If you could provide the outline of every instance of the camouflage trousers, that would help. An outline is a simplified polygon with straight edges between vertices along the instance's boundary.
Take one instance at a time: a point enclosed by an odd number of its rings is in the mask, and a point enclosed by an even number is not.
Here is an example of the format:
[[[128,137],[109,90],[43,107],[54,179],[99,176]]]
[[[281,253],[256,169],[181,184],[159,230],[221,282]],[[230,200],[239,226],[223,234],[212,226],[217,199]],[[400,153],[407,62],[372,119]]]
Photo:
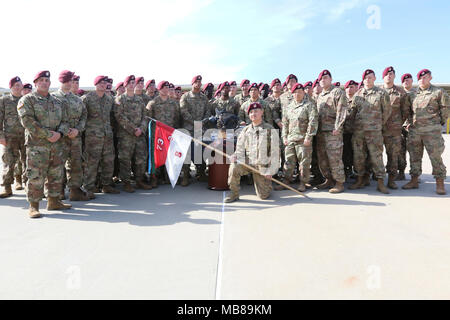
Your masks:
[[[43,199],[44,191],[44,184],[47,188],[49,197],[55,197],[59,196],[62,188],[63,172],[63,145],[61,140],[54,143],[46,143],[41,146],[27,146],[26,149],[27,156],[26,169],[28,181],[27,182],[27,198],[29,202],[38,202]]]
[[[345,174],[343,162],[342,158],[343,148],[343,134],[335,135],[337,136],[332,135],[332,132],[319,132],[317,135],[317,148],[319,167],[323,176],[328,179],[333,179],[338,182],[345,183]]]
[[[386,170],[388,174],[396,176],[398,173],[398,166],[401,148],[401,143],[402,137],[400,132],[396,134],[394,131],[390,133],[384,133],[383,135],[384,145],[386,150],[387,158]]]
[[[401,144],[401,146],[398,161],[398,169],[401,171],[405,171],[407,164],[406,157],[407,145],[406,147],[408,132],[404,129],[402,129]]]
[[[114,168],[114,158],[115,154],[112,135],[100,137],[91,135],[93,136],[86,136],[85,139],[84,162],[84,188],[90,191],[94,190],[99,167],[101,164],[101,174],[100,178],[102,185],[110,185],[112,181],[112,176]]]
[[[286,180],[292,181],[292,175],[297,163],[298,163],[299,167],[300,180],[304,183],[309,183],[311,169],[312,153],[312,146],[304,146],[303,144],[295,143],[290,142],[285,148],[285,155],[286,159],[284,165],[284,176]]]
[[[3,166],[2,175],[2,185],[11,185],[14,181],[14,176],[22,175],[22,181],[26,183],[26,175],[23,171],[19,174],[16,174],[15,170],[15,166],[20,163],[22,168],[26,168],[26,151],[24,143],[24,136],[10,136],[6,135],[6,140],[7,144],[5,148],[2,157]]]
[[[410,175],[420,176],[422,173],[422,162],[424,146],[428,154],[432,165],[432,175],[436,178],[446,179],[446,168],[443,162],[442,157],[445,147],[445,143],[440,130],[426,134],[418,133],[414,129],[410,129],[408,135],[407,148],[410,155]]]
[[[123,134],[123,136],[119,137],[118,144],[118,148],[119,170],[120,179],[124,182],[130,182],[131,178],[131,173],[133,169],[136,180],[140,180],[144,179],[144,174],[146,170],[147,154],[147,146],[145,136],[144,134],[138,137],[131,135],[127,135]],[[134,164],[132,167],[132,163]]]
[[[82,140],[80,136],[78,136],[73,139],[66,137],[63,138],[63,154],[65,166],[65,170],[67,178],[67,185],[71,188],[80,188],[83,182],[82,154]],[[65,176],[62,177],[65,183]]]
[[[366,172],[366,160],[368,155],[369,155],[371,167],[376,177],[380,179],[385,177],[385,170],[383,162],[383,136],[381,131],[357,131],[353,133],[352,142],[354,157],[354,166],[357,176],[363,176]]]
[[[232,163],[229,168],[228,177],[228,183],[230,187],[230,191],[235,194],[239,194],[240,186],[240,180],[241,176],[245,176],[252,173],[255,188],[257,196],[262,199],[265,199],[269,197],[272,190],[272,182],[263,176],[253,172],[240,164]]]

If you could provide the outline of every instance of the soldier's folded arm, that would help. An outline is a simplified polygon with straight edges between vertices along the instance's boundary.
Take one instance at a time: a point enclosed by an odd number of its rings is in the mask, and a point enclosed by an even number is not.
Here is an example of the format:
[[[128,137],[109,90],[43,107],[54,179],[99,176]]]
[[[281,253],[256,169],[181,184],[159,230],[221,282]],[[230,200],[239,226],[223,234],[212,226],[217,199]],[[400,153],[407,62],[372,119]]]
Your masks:
[[[130,135],[134,135],[136,126],[125,116],[122,103],[118,103],[120,104],[116,104],[115,112],[114,114],[117,121],[120,126],[121,127],[127,131]]]
[[[184,124],[187,124],[193,127],[193,118],[189,111],[189,104],[186,100],[186,96],[184,95],[183,95],[180,101],[180,110],[181,116],[183,119]]]
[[[75,127],[78,131],[80,135],[83,131],[84,131],[86,123],[87,117],[87,109],[83,102],[82,107],[82,113],[78,123],[76,127]]]
[[[341,134],[343,131],[347,113],[348,104],[346,96],[344,91],[340,89],[338,95],[337,93],[336,102],[337,107],[336,114],[335,130],[340,132]]]
[[[19,101],[17,109],[20,117],[20,121],[22,125],[25,129],[29,131],[32,137],[44,139],[51,138],[53,135],[51,131],[45,128],[42,128],[39,123],[35,120],[34,116],[34,112],[30,108],[28,100],[24,97]]]

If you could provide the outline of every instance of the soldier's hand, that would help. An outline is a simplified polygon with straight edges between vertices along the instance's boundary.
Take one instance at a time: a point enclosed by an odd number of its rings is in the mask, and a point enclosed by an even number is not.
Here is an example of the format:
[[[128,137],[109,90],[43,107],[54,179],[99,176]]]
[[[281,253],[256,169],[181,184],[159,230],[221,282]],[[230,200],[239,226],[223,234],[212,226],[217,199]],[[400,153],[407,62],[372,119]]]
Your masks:
[[[140,128],[136,128],[135,131],[135,136],[139,137],[142,133],[142,130]]]
[[[283,141],[283,142],[286,147],[288,145],[288,141],[286,140]]]
[[[7,143],[6,144],[6,140],[7,139],[4,138],[0,139],[0,144],[6,147]]]
[[[305,139],[303,145],[306,146],[311,146],[311,140]]]
[[[340,134],[339,130],[333,130],[332,133],[333,136],[338,136]]]
[[[244,122],[243,120],[240,124],[241,126],[245,126],[246,124],[245,120]]]
[[[277,124],[280,129],[282,129],[283,125],[281,121],[280,120]]]
[[[52,137],[46,139],[50,142],[53,143],[54,143],[58,141],[60,139],[61,135],[59,132],[51,131],[52,135]]]
[[[74,128],[70,128],[69,131],[68,136],[73,139],[74,138],[79,134],[79,131],[78,130]]]

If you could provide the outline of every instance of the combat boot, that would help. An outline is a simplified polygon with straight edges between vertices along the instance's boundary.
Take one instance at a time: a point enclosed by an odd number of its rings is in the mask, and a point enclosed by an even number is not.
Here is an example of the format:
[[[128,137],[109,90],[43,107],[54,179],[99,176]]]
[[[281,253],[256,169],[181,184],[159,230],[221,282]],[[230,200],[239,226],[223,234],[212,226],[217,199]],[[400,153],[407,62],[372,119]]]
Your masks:
[[[399,170],[398,174],[397,175],[395,180],[398,181],[402,181],[406,179],[405,176],[404,170]]]
[[[82,192],[83,191],[79,188],[70,188],[69,200],[72,201],[86,201],[90,200],[89,196]]]
[[[41,216],[41,215],[39,211],[39,202],[30,202],[29,211],[29,217],[32,218],[40,218]]]
[[[419,187],[419,180],[418,176],[412,175],[410,181],[401,188],[405,190],[414,189],[418,189]]]
[[[65,188],[63,185],[59,198],[61,200],[66,200],[65,193]]]
[[[103,185],[102,190],[100,190],[104,193],[119,194],[120,192],[120,191],[113,187],[114,186],[108,185]]]
[[[364,176],[357,176],[356,182],[349,187],[348,189],[353,190],[359,189],[364,187],[365,186],[364,181]]]
[[[388,182],[387,184],[388,188],[393,189],[398,189],[398,187],[395,182],[395,177],[397,176],[390,174],[388,176]]]
[[[4,185],[4,191],[0,194],[0,198],[5,198],[9,197],[13,195],[11,187],[11,185]]]
[[[297,190],[301,192],[305,192],[306,191],[306,187],[304,183],[301,181],[300,181],[299,185],[297,189]]]
[[[181,186],[185,186],[184,187],[189,185],[190,183],[189,178],[189,174],[187,174],[185,173],[182,178],[181,185]]]
[[[20,191],[18,190],[23,190],[22,177],[23,176],[19,175],[15,177],[15,190]]]
[[[47,210],[63,210],[70,209],[72,206],[69,204],[65,204],[57,197],[50,197],[49,195],[47,205]]]
[[[92,191],[88,190],[86,192],[86,196],[87,196],[89,200],[91,200],[96,198],[94,193]]]
[[[279,191],[284,190],[288,189],[287,188],[280,184],[277,184],[274,188],[274,190]],[[292,182],[285,178],[283,178],[281,182],[287,185],[288,185]]]
[[[123,190],[129,193],[131,193],[135,192],[135,190],[131,184],[130,182],[124,182],[124,186]]]
[[[377,183],[378,183],[377,187],[377,191],[382,192],[380,193],[388,194],[390,193],[388,189],[385,187],[384,183],[384,179],[382,178],[378,178]]]
[[[368,173],[364,174],[363,179],[363,186],[370,186],[370,174],[366,174]]]
[[[342,193],[344,190],[344,186],[342,182],[336,182],[335,186],[331,189],[328,191],[331,193]]]
[[[136,183],[136,187],[137,189],[150,190],[152,189],[152,186],[147,184],[142,180],[137,180]]]
[[[446,195],[446,192],[444,184],[444,179],[441,178],[437,178],[436,181],[436,193],[439,195]]]
[[[239,195],[238,193],[230,192],[230,193],[224,200],[225,203],[229,203],[233,202],[237,200],[239,200]]]
[[[325,182],[317,186],[316,188],[321,190],[330,188],[334,186],[334,182],[333,179],[329,178],[326,178]]]

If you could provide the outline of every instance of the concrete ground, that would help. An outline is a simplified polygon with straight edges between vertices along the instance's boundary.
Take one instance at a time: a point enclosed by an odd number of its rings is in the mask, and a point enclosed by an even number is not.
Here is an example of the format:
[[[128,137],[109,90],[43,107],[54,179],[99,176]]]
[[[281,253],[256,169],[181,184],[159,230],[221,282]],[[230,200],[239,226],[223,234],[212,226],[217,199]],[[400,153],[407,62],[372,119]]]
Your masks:
[[[28,219],[26,197],[22,190],[9,199],[0,199],[0,299],[384,299],[450,299],[450,196],[437,196],[427,154],[424,158],[422,182],[419,190],[396,190],[385,196],[375,191],[375,182],[364,189],[333,195],[325,191],[308,191],[309,201],[288,191],[274,192],[269,200],[261,201],[255,196],[253,187],[243,185],[240,202],[223,204],[225,192],[208,190],[204,183],[195,183],[186,188],[178,186],[173,190],[167,185],[149,191],[115,195],[98,194],[97,199],[89,202],[73,202],[74,209],[63,212],[45,210],[46,201],[41,202],[42,219]],[[450,170],[450,136],[446,135],[444,161]],[[446,190],[450,194],[450,186],[447,179]]]

